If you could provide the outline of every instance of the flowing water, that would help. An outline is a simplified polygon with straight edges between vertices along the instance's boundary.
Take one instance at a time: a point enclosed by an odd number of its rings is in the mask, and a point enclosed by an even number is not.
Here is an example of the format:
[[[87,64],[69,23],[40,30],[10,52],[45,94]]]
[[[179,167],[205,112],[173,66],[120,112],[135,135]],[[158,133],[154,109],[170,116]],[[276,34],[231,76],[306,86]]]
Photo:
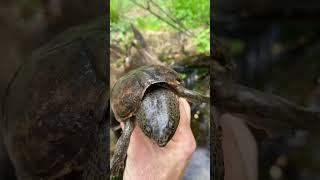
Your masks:
[[[210,104],[191,104],[191,127],[197,143],[197,147],[186,170],[184,177],[185,180],[210,180],[210,146],[209,142],[210,118]],[[209,68],[198,67],[192,66],[194,67],[174,66],[175,70],[183,75],[186,88],[195,90],[204,94],[209,94],[210,89],[210,85],[209,72]]]

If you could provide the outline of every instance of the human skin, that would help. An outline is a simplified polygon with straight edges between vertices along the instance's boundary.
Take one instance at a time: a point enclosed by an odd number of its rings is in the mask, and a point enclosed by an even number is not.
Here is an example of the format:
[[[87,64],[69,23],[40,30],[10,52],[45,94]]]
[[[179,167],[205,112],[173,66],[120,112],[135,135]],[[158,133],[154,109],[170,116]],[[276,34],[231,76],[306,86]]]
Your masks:
[[[196,148],[196,142],[190,127],[190,121],[191,115],[190,110],[190,106],[186,100],[182,98],[179,99],[180,115],[180,122],[174,135],[165,147],[160,147],[149,139],[137,125],[135,128],[131,136],[127,154],[126,164],[123,176],[123,180],[137,180],[135,179],[144,180],[173,180],[182,179],[184,171],[192,155]]]

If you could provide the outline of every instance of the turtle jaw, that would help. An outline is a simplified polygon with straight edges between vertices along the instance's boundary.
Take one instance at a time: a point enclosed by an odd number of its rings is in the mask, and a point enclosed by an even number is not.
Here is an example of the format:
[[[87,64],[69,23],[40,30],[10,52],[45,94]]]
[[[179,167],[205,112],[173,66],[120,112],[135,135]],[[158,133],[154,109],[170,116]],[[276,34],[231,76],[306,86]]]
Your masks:
[[[172,133],[167,133],[166,135],[162,136],[157,136],[152,138],[155,143],[160,147],[165,147],[169,142],[173,136],[174,133],[170,134]]]
[[[169,141],[167,140],[160,140],[160,139],[155,142],[157,143],[159,147],[165,147]]]
[[[168,143],[169,142],[163,141],[158,141],[155,143],[157,143],[159,147],[165,147]]]
[[[158,143],[159,147],[165,147],[167,143],[162,143],[164,144],[159,144]]]

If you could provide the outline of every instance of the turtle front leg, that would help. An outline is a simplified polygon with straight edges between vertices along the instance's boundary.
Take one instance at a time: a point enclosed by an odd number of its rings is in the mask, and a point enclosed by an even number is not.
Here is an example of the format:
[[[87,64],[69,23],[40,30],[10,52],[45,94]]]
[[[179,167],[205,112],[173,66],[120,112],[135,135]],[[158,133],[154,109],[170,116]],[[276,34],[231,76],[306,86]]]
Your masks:
[[[124,128],[122,134],[118,140],[117,142],[115,151],[113,157],[111,161],[110,167],[111,176],[118,176],[121,169],[124,169],[126,155],[130,140],[130,137],[132,133],[134,128],[134,124],[131,119],[125,122],[124,123]]]
[[[179,95],[187,99],[188,101],[195,102],[204,103],[202,102],[209,103],[210,101],[210,97],[203,95],[195,91],[190,90],[185,88],[182,86],[178,86],[176,90],[178,91]]]

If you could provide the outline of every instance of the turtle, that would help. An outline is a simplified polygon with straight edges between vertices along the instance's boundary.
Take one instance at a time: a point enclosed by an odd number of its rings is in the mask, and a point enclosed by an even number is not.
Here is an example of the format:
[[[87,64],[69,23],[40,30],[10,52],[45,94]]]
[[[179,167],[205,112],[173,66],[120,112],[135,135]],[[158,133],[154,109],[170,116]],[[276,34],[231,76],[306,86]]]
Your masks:
[[[131,134],[136,124],[141,128],[144,134],[160,147],[165,146],[170,140],[174,134],[178,126],[180,117],[178,98],[183,97],[192,102],[209,102],[210,98],[195,91],[187,89],[183,86],[183,82],[178,73],[169,67],[162,65],[146,65],[133,70],[132,70],[120,78],[114,85],[111,91],[111,107],[114,113],[116,120],[124,123],[123,131],[117,142],[115,151],[110,163],[111,176],[118,176],[121,169],[124,169],[126,154],[130,139]]]
[[[6,93],[2,103],[3,112],[1,122],[1,131],[6,149],[13,164],[17,178],[25,180],[36,179],[104,179],[109,178],[109,165],[108,154],[109,150],[106,146],[109,138],[108,128],[109,98],[109,84],[107,76],[107,61],[105,57],[106,39],[105,34],[104,21],[73,27],[32,52],[25,61],[20,64],[6,89]]]

